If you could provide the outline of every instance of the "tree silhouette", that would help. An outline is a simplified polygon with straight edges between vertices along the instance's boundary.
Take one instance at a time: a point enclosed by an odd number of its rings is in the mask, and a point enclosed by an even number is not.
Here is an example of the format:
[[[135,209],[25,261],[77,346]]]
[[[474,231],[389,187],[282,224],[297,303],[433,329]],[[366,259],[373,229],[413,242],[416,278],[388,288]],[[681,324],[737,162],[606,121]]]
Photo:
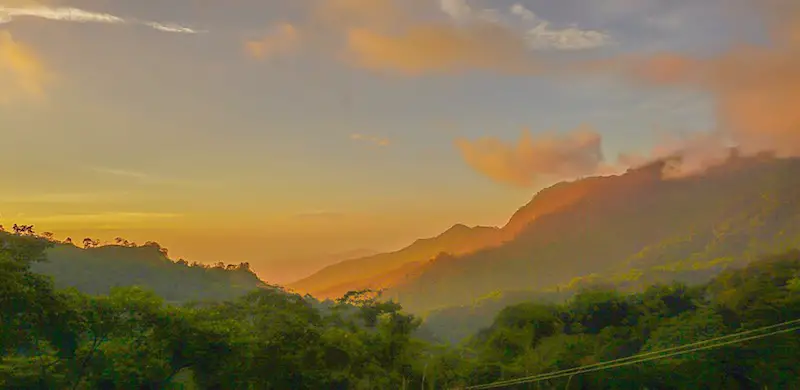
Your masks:
[[[84,249],[96,248],[99,244],[99,240],[94,240],[88,237],[83,239],[83,245]]]
[[[12,228],[14,234],[17,235],[24,235],[31,236],[35,234],[33,225],[20,225],[14,224]]]

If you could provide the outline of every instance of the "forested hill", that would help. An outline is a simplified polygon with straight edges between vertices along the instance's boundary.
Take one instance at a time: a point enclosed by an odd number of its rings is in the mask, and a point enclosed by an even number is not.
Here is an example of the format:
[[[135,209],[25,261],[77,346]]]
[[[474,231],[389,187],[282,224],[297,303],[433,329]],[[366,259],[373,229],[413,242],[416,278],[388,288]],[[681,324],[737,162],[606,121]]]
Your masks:
[[[561,289],[598,281],[633,290],[640,289],[653,283],[678,279],[687,282],[702,282],[730,266],[742,266],[763,255],[800,247],[800,158],[732,157],[728,162],[699,175],[667,179],[662,176],[667,162],[645,167],[617,176],[590,178],[559,186],[562,192],[591,183],[590,189],[581,188],[580,197],[550,213],[535,217],[513,239],[499,246],[459,256],[442,256],[422,266],[400,284],[390,289],[389,294],[410,310],[417,312],[457,305],[469,305],[477,299],[497,291]]]
[[[625,294],[609,289],[585,289],[561,305],[530,301],[506,308],[464,345],[450,347],[434,345],[416,337],[420,322],[394,302],[383,302],[364,292],[349,294],[344,300],[321,307],[312,300],[271,288],[260,289],[232,301],[183,306],[167,305],[156,295],[138,288],[114,289],[109,296],[84,295],[74,290],[55,290],[50,280],[30,271],[30,266],[43,256],[42,239],[0,235],[0,389],[345,389],[366,390],[399,389],[460,389],[469,388],[614,390],[629,389],[799,389],[800,381],[800,252],[794,251],[754,262],[741,270],[725,272],[708,283],[691,287],[679,284],[654,285],[637,294]]]
[[[677,279],[699,284],[732,265],[741,266],[763,254],[800,247],[800,158],[777,158],[768,154],[743,156],[733,152],[728,160],[701,173],[687,176],[674,176],[675,168],[680,166],[679,159],[665,159],[632,169],[621,175],[588,178],[556,184],[537,193],[530,202],[519,209],[502,228],[469,228],[459,224],[438,237],[419,241],[400,251],[335,264],[289,287],[302,293],[310,293],[318,298],[335,298],[350,290],[366,288],[384,289],[408,309],[420,313],[435,309],[472,304],[477,299],[500,292],[537,290],[570,287],[601,281],[636,289],[654,282]]]
[[[153,291],[166,300],[172,302],[180,302],[210,300],[229,300],[243,295],[266,285],[250,269],[248,264],[207,266],[180,260],[175,262],[168,258],[165,250],[156,243],[149,243],[139,246],[128,244],[120,245],[98,246],[89,243],[86,248],[80,248],[72,244],[55,243],[46,252],[46,261],[32,264],[32,271],[53,277],[57,288],[73,287],[84,293],[93,294],[107,294],[115,287],[139,286]],[[28,236],[36,232],[27,232]],[[9,234],[0,232],[1,236]]]

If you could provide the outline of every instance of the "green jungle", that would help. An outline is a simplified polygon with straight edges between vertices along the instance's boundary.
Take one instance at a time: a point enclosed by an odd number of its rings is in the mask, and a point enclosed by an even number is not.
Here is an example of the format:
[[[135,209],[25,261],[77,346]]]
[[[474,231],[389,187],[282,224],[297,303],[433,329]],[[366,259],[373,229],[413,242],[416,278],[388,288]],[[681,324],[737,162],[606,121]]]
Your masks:
[[[502,307],[486,327],[456,343],[441,339],[422,318],[406,313],[400,305],[370,290],[350,292],[338,300],[320,301],[265,284],[252,288],[239,286],[258,280],[245,265],[208,267],[169,263],[188,276],[155,283],[158,293],[138,287],[85,287],[92,295],[74,287],[64,288],[33,269],[47,263],[48,252],[65,249],[28,228],[0,234],[0,387],[10,389],[418,389],[514,388],[521,389],[800,389],[800,322],[800,251],[795,250],[764,257],[741,268],[725,270],[706,283],[689,285],[678,283],[656,284],[638,292],[621,292],[606,286],[583,287],[557,298],[534,300]],[[211,300],[201,294],[188,301],[179,302],[197,286],[221,285],[224,280],[230,287],[219,292],[225,299]],[[121,272],[97,263],[94,279],[104,281],[104,272]],[[134,248],[115,248],[126,251],[145,250],[166,255],[155,244]]]

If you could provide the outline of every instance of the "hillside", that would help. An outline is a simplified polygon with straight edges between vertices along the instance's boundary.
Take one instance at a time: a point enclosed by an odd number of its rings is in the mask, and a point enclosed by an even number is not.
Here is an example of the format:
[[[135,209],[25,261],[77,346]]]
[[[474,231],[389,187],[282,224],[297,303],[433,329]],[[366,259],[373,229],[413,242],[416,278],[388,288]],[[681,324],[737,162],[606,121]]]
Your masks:
[[[404,279],[406,274],[416,268],[417,264],[421,264],[444,252],[458,254],[468,253],[497,243],[500,237],[498,229],[487,227],[469,227],[462,225],[456,225],[436,237],[418,240],[409,246],[398,251],[344,261],[327,267],[304,279],[288,285],[290,289],[303,293],[309,293],[318,298],[336,298],[349,291],[367,288],[378,288],[394,284],[394,282]]]
[[[596,186],[600,178],[591,178],[579,182],[571,183],[560,183],[537,194],[532,201],[515,212],[506,225],[500,229],[492,227],[468,227],[462,224],[458,224],[436,237],[418,240],[409,246],[396,252],[373,255],[345,261],[329,266],[310,276],[287,286],[297,291],[311,294],[319,298],[336,298],[349,291],[368,288],[377,289],[389,287],[405,281],[422,266],[441,254],[460,255],[499,245],[505,241],[511,240],[533,220],[556,212],[580,200]]]
[[[558,210],[534,218],[511,240],[499,246],[456,257],[445,257],[429,262],[415,272],[417,276],[395,286],[389,293],[411,310],[423,311],[439,307],[469,304],[475,299],[495,291],[546,289],[600,279],[633,288],[659,280],[680,278],[681,272],[703,270],[710,276],[729,266],[746,263],[760,254],[800,247],[800,159],[776,159],[761,156],[750,158],[737,157],[700,175],[666,180],[661,177],[666,162],[657,163],[616,176],[584,179],[573,183],[565,183],[541,192],[543,198],[557,192],[581,195],[562,198],[562,202],[544,201],[538,196],[518,213],[533,215],[537,204],[548,204],[548,208]]]
[[[502,228],[472,228],[458,224],[438,237],[418,241],[401,251],[351,260],[333,265],[288,287],[323,298],[339,297],[349,290],[389,288],[388,296],[401,300],[406,307],[417,310],[471,304],[475,299],[497,291],[531,290],[582,285],[599,281],[633,289],[649,282],[674,279],[702,282],[731,264],[731,257],[745,253],[747,259],[765,252],[798,246],[797,210],[800,172],[798,159],[775,159],[766,155],[747,157],[733,155],[726,163],[703,174],[689,177],[664,179],[664,171],[673,167],[676,161],[657,161],[617,176],[595,177],[556,184],[537,193],[530,202],[519,209]]]
[[[53,277],[56,287],[61,288],[73,287],[84,293],[93,294],[108,294],[113,287],[138,286],[150,289],[170,302],[182,302],[198,300],[228,300],[243,295],[265,285],[245,264],[223,268],[189,264],[185,262],[173,262],[163,254],[157,245],[148,245],[136,247],[107,246],[85,249],[65,244],[56,244],[45,253],[47,261],[32,264],[32,271]]]
[[[259,273],[270,276],[269,282],[277,284],[282,284],[294,282],[310,275],[309,274],[320,270],[330,265],[352,259],[367,257],[376,255],[383,252],[367,249],[355,249],[341,252],[326,253],[310,256],[288,256],[283,258],[277,257],[273,257],[267,262],[263,262],[259,264]]]
[[[798,321],[800,308],[800,250],[763,258],[739,270],[726,272],[701,285],[689,286],[678,283],[654,285],[632,295],[605,288],[586,289],[558,304],[547,302],[547,296],[512,297],[522,300],[482,319],[481,330],[470,333],[462,345],[447,346],[432,342],[416,317],[403,312],[401,304],[380,301],[373,294],[353,294],[341,303],[321,302],[267,287],[230,301],[186,306],[168,305],[160,296],[136,287],[116,289],[108,296],[94,296],[56,289],[50,280],[29,270],[31,265],[44,257],[42,240],[26,235],[0,238],[0,365],[0,388],[17,389],[230,389],[398,389],[531,388],[604,390],[637,388],[680,389],[800,389]],[[461,329],[443,328],[445,334]]]

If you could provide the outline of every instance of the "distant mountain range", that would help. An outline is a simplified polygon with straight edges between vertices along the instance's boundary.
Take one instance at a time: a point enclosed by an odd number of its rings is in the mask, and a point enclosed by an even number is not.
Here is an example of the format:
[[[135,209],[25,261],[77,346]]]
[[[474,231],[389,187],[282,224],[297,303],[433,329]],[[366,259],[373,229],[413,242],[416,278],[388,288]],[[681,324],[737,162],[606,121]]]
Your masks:
[[[313,295],[318,298],[336,298],[349,291],[370,288],[379,288],[396,284],[404,279],[406,275],[440,253],[466,254],[499,243],[502,233],[498,228],[484,227],[471,228],[464,225],[456,225],[436,237],[417,240],[409,246],[396,252],[385,253],[348,260],[328,266],[308,277],[288,285],[287,287],[296,291]]]
[[[369,249],[355,249],[346,251],[333,253],[325,253],[313,256],[291,257],[279,259],[272,259],[268,262],[259,264],[259,274],[264,276],[270,283],[283,284],[295,281],[307,276],[312,273],[320,270],[329,265],[352,259],[373,256],[382,252]]]
[[[727,268],[743,265],[760,256],[800,247],[800,158],[748,157],[732,156],[727,162],[698,175],[666,179],[663,174],[674,162],[658,161],[616,176],[594,177],[561,183],[540,191],[501,228],[456,225],[436,237],[418,240],[400,251],[378,254],[362,251],[346,254],[358,257],[330,265],[308,277],[286,286],[290,289],[322,299],[339,297],[349,291],[369,288],[386,290],[384,296],[397,299],[408,310],[448,321],[488,313],[526,297],[561,298],[582,287],[604,284],[629,291],[658,282],[674,281],[703,282]],[[84,292],[102,294],[117,286],[141,285],[174,302],[229,299],[266,286],[245,264],[210,267],[171,261],[157,244],[136,247],[110,246],[85,249],[58,243],[48,251],[49,262],[34,264],[35,271],[53,276],[58,287],[75,287]]]
[[[520,208],[503,228],[456,226],[436,237],[418,241],[400,251],[355,259],[332,265],[287,287],[322,298],[334,298],[352,289],[385,288],[387,296],[396,298],[407,308],[419,312],[452,306],[469,305],[482,297],[504,291],[552,291],[600,282],[631,288],[661,280],[708,277],[727,267],[744,264],[762,254],[800,247],[800,159],[780,159],[765,155],[746,157],[733,155],[726,163],[710,168],[702,174],[666,179],[663,173],[675,164],[674,160],[657,161],[616,176],[596,177],[561,183],[541,191],[526,205]]]

